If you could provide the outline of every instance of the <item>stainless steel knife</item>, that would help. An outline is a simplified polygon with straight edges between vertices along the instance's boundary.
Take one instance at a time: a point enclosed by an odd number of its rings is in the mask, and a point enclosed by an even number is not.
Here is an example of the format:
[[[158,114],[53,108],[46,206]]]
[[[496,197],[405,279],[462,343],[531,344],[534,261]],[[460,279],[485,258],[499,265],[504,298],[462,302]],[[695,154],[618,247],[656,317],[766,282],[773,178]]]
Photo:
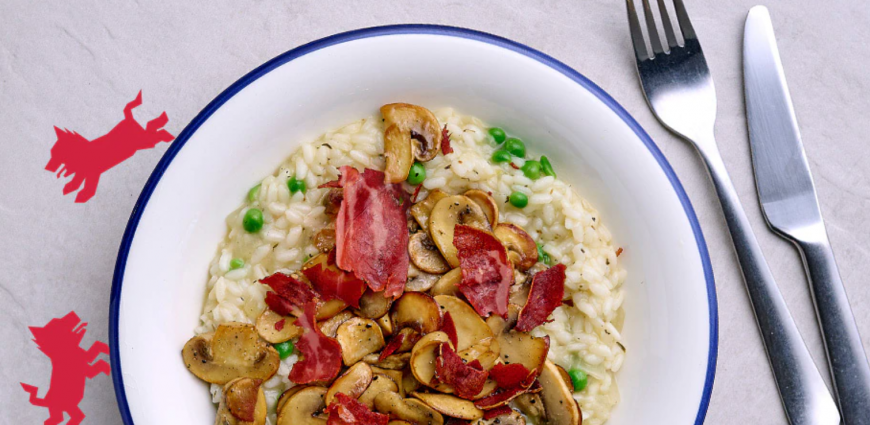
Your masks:
[[[847,425],[870,424],[870,368],[828,239],[781,63],[768,10],[763,5],[750,9],[746,22],[744,37],[744,77],[746,106],[753,166],[760,203],[768,225],[779,235],[794,243],[800,251],[809,280],[812,296],[825,344],[826,352],[843,423]]]

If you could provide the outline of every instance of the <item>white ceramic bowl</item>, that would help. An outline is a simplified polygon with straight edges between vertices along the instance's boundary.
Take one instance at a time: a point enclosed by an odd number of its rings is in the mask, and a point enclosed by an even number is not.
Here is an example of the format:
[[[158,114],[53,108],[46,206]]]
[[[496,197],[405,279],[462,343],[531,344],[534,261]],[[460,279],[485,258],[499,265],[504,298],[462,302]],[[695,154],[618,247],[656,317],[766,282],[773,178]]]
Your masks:
[[[201,312],[208,265],[226,231],[225,216],[239,205],[248,188],[279,165],[299,144],[337,126],[377,113],[379,105],[400,101],[435,107],[449,106],[506,128],[528,142],[531,152],[548,155],[561,178],[573,183],[600,211],[618,244],[626,248],[624,263],[628,271],[624,339],[628,354],[618,377],[622,398],[608,424],[690,424],[703,422],[712,387],[717,351],[717,321],[715,287],[703,236],[689,201],[667,161],[639,125],[606,93],[569,67],[539,52],[495,36],[457,28],[409,25],[360,30],[329,37],[287,52],[246,75],[213,100],[174,141],[148,181],[131,216],[118,257],[111,297],[110,341],[114,383],[121,414],[126,424],[204,424],[213,422],[214,412],[206,386],[185,370],[179,351],[192,334]]]

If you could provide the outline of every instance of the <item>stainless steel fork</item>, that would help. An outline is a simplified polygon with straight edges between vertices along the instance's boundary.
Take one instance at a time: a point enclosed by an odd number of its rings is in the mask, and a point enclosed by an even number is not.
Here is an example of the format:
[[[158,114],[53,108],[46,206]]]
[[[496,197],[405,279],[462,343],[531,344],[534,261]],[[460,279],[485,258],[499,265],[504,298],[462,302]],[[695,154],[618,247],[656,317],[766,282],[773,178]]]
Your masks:
[[[663,0],[657,0],[667,45],[662,44],[649,1],[642,0],[646,24],[652,52],[649,52],[644,41],[644,32],[633,0],[626,0],[631,36],[636,55],[638,72],[644,93],[650,107],[659,121],[671,131],[692,143],[704,161],[720,201],[767,354],[789,422],[794,425],[812,424],[835,425],[841,421],[838,410],[798,331],[766,262],[725,167],[714,138],[714,125],[717,105],[714,85],[697,37],[681,0],[673,0],[679,28],[675,29],[670,20]],[[675,31],[680,31],[684,40],[682,45],[678,44]]]

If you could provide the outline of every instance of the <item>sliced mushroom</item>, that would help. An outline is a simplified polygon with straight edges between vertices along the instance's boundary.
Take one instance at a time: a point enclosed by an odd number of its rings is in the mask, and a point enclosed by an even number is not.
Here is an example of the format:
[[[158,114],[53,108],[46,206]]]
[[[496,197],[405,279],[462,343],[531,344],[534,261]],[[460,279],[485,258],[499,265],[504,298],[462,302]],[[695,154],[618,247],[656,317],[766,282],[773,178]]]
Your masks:
[[[401,420],[391,420],[386,424],[389,425],[414,425],[409,422]]]
[[[580,425],[582,421],[582,416],[579,407],[573,397],[573,394],[569,386],[562,377],[555,364],[548,360],[545,361],[538,378],[542,388],[540,395],[547,413],[548,424],[557,425]]]
[[[392,354],[381,360],[378,353],[373,353],[363,357],[362,361],[371,365],[390,370],[400,370],[406,367],[409,363],[411,354],[407,353]]]
[[[339,343],[341,347],[342,357],[345,365],[350,366],[360,361],[368,354],[376,352],[383,348],[385,344],[381,329],[374,320],[357,317],[355,317],[346,321],[339,326],[336,335],[336,339]]]
[[[215,423],[221,425],[265,425],[267,410],[267,406],[264,392],[261,386],[262,381],[258,379],[244,378],[238,378],[224,385]]]
[[[465,191],[464,195],[476,203],[482,210],[488,221],[493,229],[497,226],[499,218],[499,210],[496,201],[487,193],[483,191],[475,189]]]
[[[395,302],[391,309],[390,315],[394,325],[398,328],[411,328],[419,332],[424,334],[438,330],[441,324],[441,313],[438,305],[430,295],[419,292],[406,292]]]
[[[438,350],[442,342],[446,342],[449,338],[445,332],[437,331],[426,335],[413,347],[411,358],[410,368],[414,376],[421,384],[446,392],[452,392],[452,390],[447,391],[447,386],[434,384],[432,380],[435,375],[435,360],[439,352]]]
[[[457,354],[466,362],[470,362],[477,359],[485,370],[491,370],[499,358],[500,348],[495,337],[490,337],[482,340],[464,350],[458,352]]]
[[[215,332],[201,335],[190,339],[185,345],[182,352],[184,362],[189,371],[199,378],[210,383],[225,384],[237,378],[244,377],[267,380],[277,372],[281,358],[276,350],[260,338],[254,326],[235,322],[220,324]]]
[[[326,320],[319,323],[321,332],[325,335],[331,338],[335,338],[338,329],[341,324],[355,316],[352,313],[345,310]]]
[[[419,399],[433,409],[444,415],[466,420],[475,420],[481,418],[484,412],[476,407],[472,401],[467,400],[448,394],[426,393],[413,392],[411,395]]]
[[[313,242],[315,247],[322,253],[327,253],[336,247],[336,235],[334,227],[325,227],[317,232],[314,237]]]
[[[367,289],[360,299],[360,308],[354,311],[359,315],[366,318],[374,319],[379,318],[386,314],[389,310],[392,302],[390,298],[385,297],[383,292],[375,292],[370,289]]]
[[[353,398],[358,398],[368,388],[372,381],[373,377],[373,373],[371,367],[367,364],[363,362],[358,362],[348,369],[345,373],[335,380],[328,390],[325,397],[325,402],[327,406],[331,403],[337,393],[343,393]]]
[[[406,393],[402,385],[403,381],[403,372],[398,370],[394,370],[379,368],[381,367],[371,366],[373,373],[377,374],[381,374],[386,376],[390,378],[398,387],[398,391],[403,397]]]
[[[385,177],[385,183],[400,183],[407,180],[411,167],[414,162],[414,158],[410,140],[410,135],[399,128],[394,126],[388,126],[385,130],[384,135]]]
[[[449,195],[439,189],[433,189],[427,196],[425,199],[415,204],[410,208],[410,212],[423,231],[428,232],[429,218],[436,203]]]
[[[508,223],[499,223],[493,230],[494,235],[506,248],[508,252],[508,257],[518,270],[524,271],[528,270],[538,262],[538,252],[536,242],[521,227]]]
[[[396,392],[382,392],[375,397],[374,404],[376,410],[381,413],[387,414],[392,418],[409,422],[416,425],[443,425],[444,420],[442,415],[424,403],[416,399],[404,398]]]
[[[397,135],[393,135],[389,137],[400,137],[410,143],[415,158],[421,162],[431,161],[437,154],[441,144],[442,134],[441,127],[435,115],[427,109],[419,106],[401,103],[395,103],[382,106],[381,113],[384,119],[384,128],[397,127],[401,132]],[[393,143],[399,143],[398,139]]]
[[[315,316],[316,320],[325,320],[333,317],[348,307],[346,303],[341,300],[337,299],[333,299],[319,304],[317,308]]]
[[[273,344],[281,343],[300,336],[304,330],[300,327],[295,325],[296,318],[292,316],[282,316],[267,308],[256,320],[256,326],[258,334],[266,341]]]
[[[309,387],[309,385],[296,385],[289,388],[282,393],[278,399],[276,405],[276,410],[280,411],[289,398],[297,392],[305,388]]]
[[[554,364],[562,379],[568,386],[572,394],[575,390],[573,381],[570,376],[567,370],[561,366]]]
[[[402,371],[402,383],[401,385],[403,390],[406,394],[415,391],[423,385],[414,377],[414,376],[410,368],[407,368]]]
[[[440,274],[445,273],[451,269],[437,247],[426,232],[419,232],[411,235],[408,249],[411,261],[421,270],[427,273],[436,274]]]
[[[542,338],[535,337],[528,333],[513,331],[502,333],[496,337],[500,348],[500,357],[506,364],[520,363],[529,370],[539,370],[546,359],[549,348],[549,341],[546,337]]]
[[[388,391],[393,392],[398,392],[398,386],[389,376],[382,374],[374,374],[371,382],[367,389],[359,397],[359,401],[372,409],[374,405],[374,400],[376,396],[382,392]]]
[[[388,336],[393,334],[394,330],[393,324],[388,315],[386,314],[376,319],[377,323],[381,328],[384,335]]]
[[[474,400],[478,400],[482,398],[486,397],[492,394],[498,387],[497,383],[491,379],[487,379],[485,382],[483,387],[480,393],[473,398]]]
[[[324,387],[316,386],[308,386],[298,391],[287,399],[282,408],[278,410],[277,425],[326,425],[326,419],[314,416],[326,407],[325,396],[328,390]]]
[[[456,351],[460,352],[484,340],[493,336],[492,331],[474,309],[466,302],[454,296],[446,295],[439,295],[434,297],[434,299],[442,310],[442,314],[449,312],[454,323],[457,333],[457,344]]]
[[[507,319],[501,317],[496,315],[492,315],[485,320],[495,336],[497,336],[510,330],[516,325],[520,308],[512,304],[508,304],[508,315]]]
[[[431,274],[419,271],[416,276],[409,279],[405,286],[405,291],[412,292],[425,292],[430,290],[440,279],[442,275],[436,274]],[[441,256],[440,252],[436,250],[437,255]]]
[[[442,275],[441,277],[430,290],[430,294],[434,296],[441,295],[445,295],[458,296],[460,293],[458,286],[462,279],[461,269],[457,267]]]
[[[456,224],[462,224],[485,230],[490,230],[489,222],[480,207],[467,197],[460,195],[455,195],[441,199],[434,207],[429,219],[429,231],[432,239],[450,266],[454,268],[460,266],[456,248],[453,244],[454,230]]]
[[[525,393],[514,399],[514,403],[521,412],[527,416],[533,419],[535,423],[546,423],[547,418],[544,406],[539,394]]]
[[[419,332],[411,328],[402,328],[397,335],[405,335],[400,346],[395,352],[406,352],[412,350],[415,344],[419,341],[422,336]]]
[[[472,423],[472,425],[526,425],[526,421],[520,413],[512,410],[510,413],[502,415],[492,418],[488,420],[480,419]]]

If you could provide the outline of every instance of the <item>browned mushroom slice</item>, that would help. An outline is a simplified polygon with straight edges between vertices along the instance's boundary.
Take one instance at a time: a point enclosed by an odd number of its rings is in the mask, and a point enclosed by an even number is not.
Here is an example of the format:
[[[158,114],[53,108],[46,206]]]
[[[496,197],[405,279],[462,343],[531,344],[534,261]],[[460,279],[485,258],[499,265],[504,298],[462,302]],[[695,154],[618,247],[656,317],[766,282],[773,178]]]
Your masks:
[[[412,350],[414,346],[421,338],[421,334],[415,330],[411,328],[402,328],[397,335],[405,335],[402,340],[401,344],[396,350],[397,353],[406,352]]]
[[[276,406],[276,410],[279,411],[283,408],[283,406],[292,395],[301,390],[310,386],[311,385],[298,385],[291,387],[284,391],[280,396],[277,401]]]
[[[475,420],[483,417],[483,411],[477,408],[472,401],[466,400],[449,394],[425,393],[414,392],[410,395],[419,399],[435,410],[444,415],[466,420]]]
[[[442,199],[435,205],[429,218],[429,231],[432,239],[450,266],[454,268],[460,266],[456,248],[453,244],[454,231],[456,224],[462,224],[484,230],[490,230],[489,222],[483,212],[477,204],[465,196],[459,195],[454,195]]]
[[[440,331],[427,334],[417,342],[412,351],[410,368],[414,376],[421,384],[446,392],[453,392],[444,385],[437,385],[431,381],[435,375],[435,360],[439,352],[440,343],[448,341],[447,333]]]
[[[353,398],[358,398],[368,387],[371,383],[373,378],[372,368],[364,362],[359,362],[350,367],[345,373],[335,380],[328,390],[325,396],[325,402],[327,406],[331,403],[337,393],[343,393]]]
[[[526,425],[526,421],[520,413],[512,410],[510,413],[502,415],[497,416],[488,420],[482,418],[475,421],[470,424],[475,425]]]
[[[499,210],[496,201],[487,193],[483,191],[475,189],[465,191],[464,195],[476,203],[482,210],[488,221],[493,229],[497,226],[499,218]]]
[[[273,344],[281,343],[300,336],[302,333],[302,328],[295,325],[296,318],[292,316],[282,316],[267,308],[256,320],[256,327],[259,335],[266,341]]]
[[[549,348],[549,340],[547,337],[539,338],[526,333],[513,331],[500,334],[497,338],[500,350],[500,357],[506,364],[520,363],[529,370],[539,370],[546,359]]]
[[[547,419],[545,408],[539,394],[525,393],[514,399],[514,403],[519,410],[528,417],[534,420],[535,423],[546,423]]]
[[[316,320],[325,320],[333,317],[348,307],[346,303],[341,300],[337,299],[333,299],[319,304],[317,308],[315,316]]]
[[[498,240],[505,246],[508,252],[508,257],[518,270],[525,271],[531,268],[538,260],[538,252],[536,242],[521,227],[508,223],[499,223],[494,229],[493,233]]]
[[[392,306],[390,315],[394,325],[398,328],[411,328],[423,334],[435,331],[439,329],[441,324],[441,313],[438,305],[430,295],[419,292],[405,292]]]
[[[223,425],[265,425],[267,410],[266,400],[261,384],[262,380],[247,378],[238,378],[224,385],[215,423]]]
[[[544,364],[538,379],[542,387],[540,394],[545,409],[547,414],[548,423],[555,425],[580,425],[582,421],[582,416],[579,407],[573,397],[573,393],[557,368],[553,363],[547,360]]]
[[[348,311],[343,311],[328,319],[319,323],[320,328],[322,333],[327,336],[331,338],[336,338],[336,333],[340,325],[346,321],[354,317],[352,313]]]
[[[386,314],[389,310],[392,302],[390,298],[385,297],[383,292],[375,292],[368,288],[359,300],[360,309],[355,310],[356,314],[366,318],[375,319],[379,318]]]
[[[381,413],[388,414],[391,418],[406,421],[415,425],[443,425],[444,420],[442,415],[424,403],[416,399],[404,398],[396,392],[382,392],[375,397],[374,402],[375,410]]]
[[[440,279],[442,275],[436,274],[431,274],[424,272],[418,270],[416,275],[412,277],[409,273],[409,279],[405,286],[405,291],[410,292],[425,292],[430,290]],[[442,254],[436,250],[439,256]]]
[[[405,395],[405,391],[402,384],[403,382],[403,372],[399,370],[395,370],[385,369],[375,366],[371,366],[373,373],[377,374],[381,374],[386,376],[390,378],[394,382],[395,382],[399,389],[398,392],[403,396]]]
[[[381,360],[378,353],[373,353],[363,357],[362,361],[371,365],[390,370],[400,370],[406,367],[409,363],[411,354],[409,353],[392,354]]]
[[[389,425],[414,425],[409,422],[401,420],[391,420],[386,424]]]
[[[441,277],[430,290],[430,294],[434,296],[441,295],[445,295],[458,296],[460,293],[458,286],[462,278],[461,269],[457,267],[442,275]]]
[[[410,209],[411,214],[423,231],[428,232],[429,218],[436,203],[449,195],[439,189],[433,189],[427,196],[425,199],[413,205]]]
[[[283,406],[278,412],[277,425],[326,425],[326,419],[315,416],[326,407],[325,396],[328,390],[324,387],[314,386],[310,386],[298,391],[287,399]]]
[[[376,396],[382,392],[388,391],[393,392],[398,392],[398,386],[389,376],[382,374],[374,374],[371,382],[367,389],[359,397],[359,401],[372,409],[374,405],[374,400]]]
[[[561,366],[554,364],[560,376],[564,382],[568,385],[570,392],[574,393],[574,384],[567,370]]]
[[[428,234],[424,232],[418,232],[411,236],[408,249],[411,261],[421,270],[427,273],[436,274],[440,274],[445,273],[451,269],[433,241],[430,239]]]
[[[483,388],[480,393],[473,398],[474,400],[478,400],[482,398],[486,397],[492,394],[498,387],[497,383],[491,379],[487,379],[484,384]]]
[[[382,106],[381,111],[384,121],[384,128],[397,127],[401,132],[390,136],[398,139],[392,143],[400,143],[398,137],[410,144],[414,157],[421,162],[431,161],[437,154],[441,145],[442,133],[440,124],[432,112],[425,108],[415,105],[400,103],[395,103]],[[385,133],[385,143],[387,137]]]
[[[401,386],[406,393],[409,393],[415,391],[421,387],[422,385],[414,376],[410,368],[407,368],[402,371],[402,382]]]
[[[484,339],[473,345],[457,353],[463,361],[470,362],[477,359],[485,370],[491,370],[499,358],[500,348],[495,337],[490,337]]]
[[[267,380],[277,372],[281,358],[276,350],[260,338],[254,326],[233,322],[220,325],[215,332],[194,337],[185,344],[182,353],[184,362],[189,371],[204,381],[221,385],[240,377]]]
[[[376,352],[383,348],[385,344],[381,329],[374,320],[357,317],[353,317],[340,325],[336,333],[336,339],[341,346],[342,357],[345,365],[350,366],[360,361],[368,354]]]
[[[327,253],[336,247],[336,236],[334,227],[325,227],[317,232],[314,237],[313,242],[315,247],[322,253]]]
[[[460,352],[484,340],[493,336],[492,331],[474,309],[466,302],[454,296],[446,295],[439,295],[434,297],[435,300],[442,310],[442,314],[449,312],[453,320],[457,334],[457,344],[456,351]]]
[[[493,334],[497,336],[510,330],[516,325],[520,309],[519,307],[513,304],[508,304],[508,315],[507,319],[501,317],[496,315],[492,315],[486,319],[486,323],[490,328]]]
[[[390,126],[385,129],[384,136],[384,153],[386,165],[384,170],[385,176],[385,183],[401,183],[407,179],[411,168],[414,162],[414,158],[409,135],[396,126]]]
[[[376,321],[381,328],[384,335],[386,336],[393,335],[394,329],[391,319],[386,314],[376,319]]]

